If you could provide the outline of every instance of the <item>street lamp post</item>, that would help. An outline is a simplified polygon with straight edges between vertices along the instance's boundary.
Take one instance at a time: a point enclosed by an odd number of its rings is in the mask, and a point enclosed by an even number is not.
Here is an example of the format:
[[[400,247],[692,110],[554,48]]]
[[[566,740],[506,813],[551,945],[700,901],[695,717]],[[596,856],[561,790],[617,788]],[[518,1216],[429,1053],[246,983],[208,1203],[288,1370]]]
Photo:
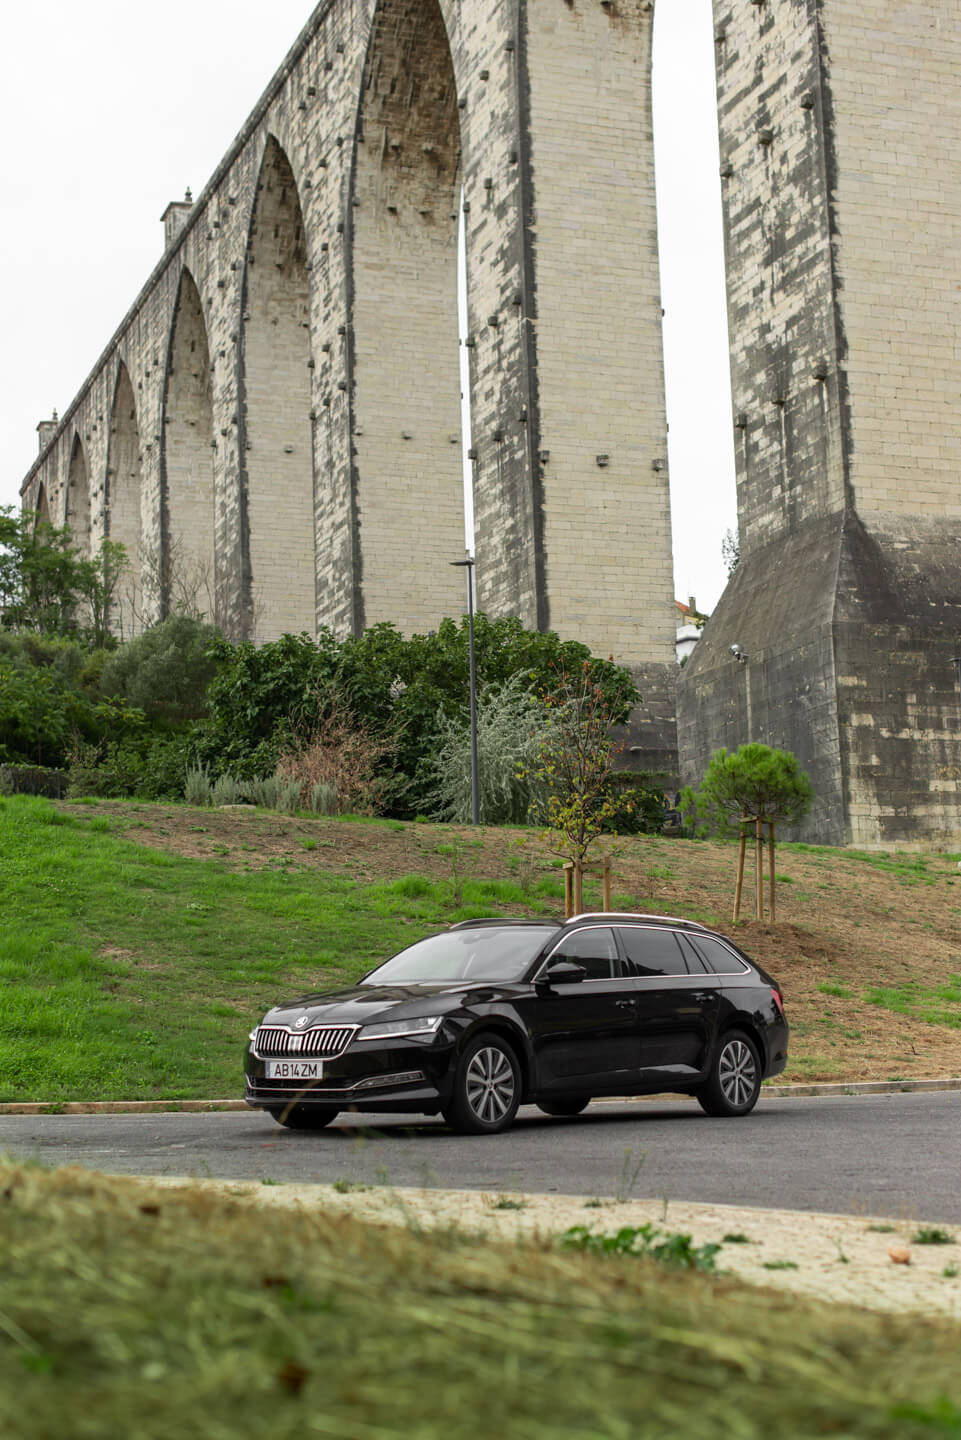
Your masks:
[[[469,686],[471,741],[471,792],[472,824],[476,825],[480,824],[480,811],[477,722],[476,683],[474,632],[473,577],[474,558],[468,552],[467,559],[455,562],[450,562],[453,566],[466,569],[467,576],[469,638]]]

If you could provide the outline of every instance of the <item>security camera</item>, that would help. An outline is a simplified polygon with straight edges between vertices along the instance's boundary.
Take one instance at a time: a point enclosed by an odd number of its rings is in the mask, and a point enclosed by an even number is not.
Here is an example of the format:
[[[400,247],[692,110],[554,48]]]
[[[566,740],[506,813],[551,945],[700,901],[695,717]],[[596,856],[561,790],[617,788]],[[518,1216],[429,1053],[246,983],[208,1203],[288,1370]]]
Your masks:
[[[729,646],[730,652],[741,665],[745,665],[749,659],[749,655],[742,648],[739,644],[735,643]]]
[[[729,649],[731,654],[740,659],[742,652],[740,645],[736,643],[730,645]]]

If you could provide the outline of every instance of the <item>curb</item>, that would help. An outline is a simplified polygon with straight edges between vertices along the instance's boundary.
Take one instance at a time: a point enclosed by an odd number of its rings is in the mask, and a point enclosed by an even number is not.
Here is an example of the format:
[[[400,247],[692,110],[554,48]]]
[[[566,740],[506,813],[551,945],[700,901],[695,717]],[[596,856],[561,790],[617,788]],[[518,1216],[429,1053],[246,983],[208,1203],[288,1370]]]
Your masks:
[[[18,1102],[0,1103],[0,1115],[97,1115],[110,1114],[235,1112],[250,1110],[245,1101],[236,1099],[208,1100],[191,1100],[177,1101],[152,1100],[142,1101],[66,1102]],[[961,1077],[956,1078],[898,1081],[836,1082],[801,1084],[764,1084],[762,1096],[780,1098],[844,1097],[919,1092],[961,1091]],[[649,1096],[597,1097],[604,1103],[620,1103],[657,1098],[654,1094]]]

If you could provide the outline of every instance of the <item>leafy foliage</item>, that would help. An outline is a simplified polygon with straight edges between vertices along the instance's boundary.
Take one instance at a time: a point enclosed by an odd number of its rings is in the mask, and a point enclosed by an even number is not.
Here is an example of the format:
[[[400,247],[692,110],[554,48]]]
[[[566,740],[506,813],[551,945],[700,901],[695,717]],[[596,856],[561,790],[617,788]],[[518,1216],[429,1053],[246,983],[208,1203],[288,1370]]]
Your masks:
[[[468,707],[469,683],[468,624],[464,618],[443,620],[436,634],[406,638],[387,622],[340,642],[324,630],[315,642],[308,635],[288,636],[259,647],[216,640],[211,648],[219,670],[208,691],[209,718],[197,730],[198,753],[213,768],[248,778],[273,774],[280,754],[313,726],[336,693],[340,714],[389,743],[393,775],[391,812],[411,818],[431,804],[437,777],[433,755],[446,736],[445,722],[463,723]],[[637,696],[628,672],[609,661],[595,660],[582,644],[561,641],[555,634],[527,631],[514,617],[495,621],[475,615],[475,650],[479,693],[515,678],[534,695],[548,695],[560,670],[585,667],[603,694],[613,722],[624,720]]]
[[[524,676],[515,676],[500,685],[489,686],[478,698],[477,713],[478,769],[481,822],[487,824],[525,823],[535,783],[533,776],[552,718],[549,710],[526,688]],[[450,717],[441,712],[438,717],[436,746],[422,767],[422,774],[429,777],[424,798],[425,813],[436,818],[463,824],[470,823],[472,811],[471,736],[469,717]]]
[[[793,753],[753,742],[740,746],[734,753],[722,748],[714,753],[697,792],[688,786],[682,794],[681,808],[687,815],[696,818],[699,833],[727,833],[735,830],[741,818],[759,818],[766,822],[797,824],[808,811],[814,797],[813,787]]]
[[[690,1234],[662,1231],[650,1221],[639,1226],[625,1226],[612,1235],[596,1234],[583,1225],[572,1226],[561,1235],[561,1247],[595,1254],[628,1256],[653,1259],[672,1268],[713,1272],[716,1268],[715,1258],[722,1246],[711,1241],[695,1247]]]
[[[100,689],[104,695],[124,699],[144,712],[148,718],[176,721],[200,718],[206,713],[208,687],[216,672],[216,661],[210,650],[218,632],[201,621],[182,615],[173,615],[123,645],[105,659],[100,680]]]
[[[15,511],[12,507],[0,507],[0,622],[6,629],[25,629],[48,635],[83,637],[96,647],[110,644],[109,619],[120,583],[128,567],[123,545],[105,540],[94,558],[86,557],[74,544],[70,529],[35,523],[33,516]]]
[[[547,827],[550,848],[577,864],[583,861],[590,848],[620,807],[631,803],[615,796],[610,784],[616,747],[610,731],[614,718],[607,695],[585,661],[576,673],[556,671],[552,688],[543,699],[552,721],[542,740],[539,755],[531,774],[536,787],[531,816]]]

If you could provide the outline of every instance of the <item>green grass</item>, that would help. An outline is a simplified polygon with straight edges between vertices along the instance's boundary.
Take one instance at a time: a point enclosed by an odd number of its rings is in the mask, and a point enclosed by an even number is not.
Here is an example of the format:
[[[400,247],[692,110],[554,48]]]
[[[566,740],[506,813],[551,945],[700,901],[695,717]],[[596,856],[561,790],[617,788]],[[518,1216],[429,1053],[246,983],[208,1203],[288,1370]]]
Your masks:
[[[948,984],[925,987],[913,982],[895,987],[876,987],[865,992],[864,998],[867,1003],[930,1023],[961,1028],[961,975],[953,974],[948,977]]]
[[[550,878],[527,890],[515,882],[466,880],[455,891],[453,883],[410,874],[393,883],[366,884],[291,864],[237,874],[219,860],[189,860],[135,845],[102,824],[108,817],[64,814],[42,799],[0,797],[0,892],[4,899],[0,935],[0,1100],[219,1098],[236,1094],[242,1083],[241,1056],[247,1033],[269,1005],[307,991],[351,982],[395,950],[442,925],[523,905],[556,914],[559,883]]]
[[[350,1440],[474,1440],[481,1415],[483,1433],[527,1440],[625,1440],[630,1437],[760,1440],[831,1435],[860,1440],[936,1440],[961,1431],[961,1389],[955,1324],[819,1304],[712,1275],[615,1253],[579,1253],[534,1242],[500,1245],[451,1232],[372,1227],[316,1209],[290,1210],[217,1195],[195,1187],[171,1190],[81,1172],[12,1168],[0,1173],[0,1434],[35,1440],[68,1433],[86,1440],[222,1440],[242,1434],[292,1440],[311,1435]]]

